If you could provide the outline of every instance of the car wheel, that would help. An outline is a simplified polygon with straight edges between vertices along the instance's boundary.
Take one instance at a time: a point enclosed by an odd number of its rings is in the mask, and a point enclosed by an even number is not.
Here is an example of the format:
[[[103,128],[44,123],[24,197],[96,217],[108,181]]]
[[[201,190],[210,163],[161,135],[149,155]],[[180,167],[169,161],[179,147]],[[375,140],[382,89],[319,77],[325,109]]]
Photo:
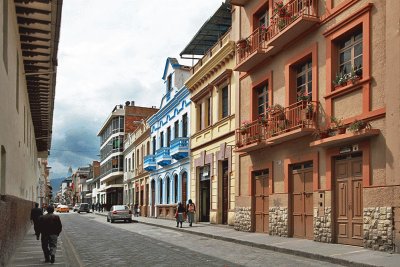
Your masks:
[[[132,219],[128,219],[128,222],[131,223],[132,223]]]
[[[80,211],[77,212],[80,213]]]

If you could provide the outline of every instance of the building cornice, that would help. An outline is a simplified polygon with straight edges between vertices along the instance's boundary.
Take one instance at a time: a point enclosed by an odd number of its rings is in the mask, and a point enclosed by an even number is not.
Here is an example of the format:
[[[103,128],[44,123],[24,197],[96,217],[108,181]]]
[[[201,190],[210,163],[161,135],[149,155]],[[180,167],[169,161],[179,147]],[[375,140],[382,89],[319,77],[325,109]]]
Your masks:
[[[235,42],[230,41],[225,44],[206,62],[200,67],[198,71],[191,76],[185,83],[186,87],[193,93],[197,89],[211,77],[215,73],[225,65],[228,61],[234,57],[235,51]]]

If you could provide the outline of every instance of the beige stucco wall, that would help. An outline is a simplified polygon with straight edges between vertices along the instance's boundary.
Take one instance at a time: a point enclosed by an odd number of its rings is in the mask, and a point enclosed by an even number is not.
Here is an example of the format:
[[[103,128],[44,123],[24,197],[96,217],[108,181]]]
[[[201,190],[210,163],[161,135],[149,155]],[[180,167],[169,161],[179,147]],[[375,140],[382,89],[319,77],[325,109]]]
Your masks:
[[[191,133],[192,133],[190,141],[191,155],[190,196],[195,203],[198,203],[199,185],[197,169],[195,167],[195,160],[200,157],[200,153],[205,151],[206,155],[213,154],[213,175],[211,178],[211,189],[210,195],[211,199],[210,208],[210,223],[221,223],[221,199],[219,186],[222,175],[217,173],[218,163],[216,154],[221,148],[221,144],[226,143],[227,147],[235,147],[235,137],[234,132],[236,128],[235,112],[237,84],[237,74],[233,71],[229,79],[229,116],[222,119],[220,117],[221,109],[220,100],[220,94],[217,87],[213,87],[211,92],[212,120],[210,126],[202,130],[197,129],[198,125],[198,120],[195,103],[191,104],[190,121]],[[195,97],[199,92],[227,70],[233,70],[236,64],[235,58],[231,56],[233,51],[233,43],[229,41],[231,37],[228,33],[224,38],[222,47],[218,48],[218,45],[212,49],[212,56],[206,55],[203,59],[203,67],[195,66],[196,71],[190,79],[189,84],[193,84],[204,78],[206,79],[200,86],[194,89],[189,87],[191,94],[191,98]],[[234,220],[234,215],[236,188],[236,166],[234,158],[232,154],[232,170],[229,176],[229,185],[228,224],[233,224]],[[203,73],[207,76],[196,76],[196,73]],[[225,53],[226,57],[221,57],[221,51]]]
[[[6,166],[0,166],[5,169],[4,176],[0,178],[6,180],[0,183],[0,193],[32,201],[38,201],[37,196],[37,187],[40,175],[37,159],[37,152],[28,96],[25,79],[22,59],[19,41],[19,36],[17,33],[18,27],[15,23],[17,20],[15,16],[15,8],[10,1],[9,8],[8,33],[8,68],[6,69],[3,56],[3,31],[0,31],[0,119],[0,151],[2,146],[5,151],[5,158]],[[0,12],[0,29],[3,29],[3,9],[1,5]],[[17,78],[19,86],[17,90]]]

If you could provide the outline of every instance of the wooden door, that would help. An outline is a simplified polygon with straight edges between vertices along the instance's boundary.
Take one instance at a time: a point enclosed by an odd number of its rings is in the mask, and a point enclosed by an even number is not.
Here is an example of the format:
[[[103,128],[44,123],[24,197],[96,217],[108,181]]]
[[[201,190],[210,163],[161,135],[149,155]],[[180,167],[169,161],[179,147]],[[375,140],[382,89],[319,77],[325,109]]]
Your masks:
[[[362,246],[363,236],[362,237],[363,229],[363,208],[362,193],[363,189],[362,182],[362,157],[355,157],[347,156],[346,158],[342,157],[335,160],[335,188],[336,218],[336,225],[337,243]]]
[[[155,209],[155,182],[153,179],[151,182],[151,194],[152,198],[151,207],[151,216],[154,217],[156,216]]]
[[[313,167],[312,162],[304,163],[292,165],[292,177],[291,190],[292,194],[291,198],[292,220],[292,229],[293,237],[313,239]]]
[[[222,162],[222,187],[221,185],[222,191],[222,224],[227,224],[228,222],[228,206],[229,202],[228,185],[228,162],[227,160]]]
[[[187,173],[185,172],[183,173],[182,174],[182,185],[181,190],[182,200],[181,202],[184,207],[186,207],[187,201]]]
[[[253,173],[253,186],[255,209],[254,207],[255,228],[255,232],[269,233],[269,177],[268,170],[263,170],[261,171],[257,171]]]

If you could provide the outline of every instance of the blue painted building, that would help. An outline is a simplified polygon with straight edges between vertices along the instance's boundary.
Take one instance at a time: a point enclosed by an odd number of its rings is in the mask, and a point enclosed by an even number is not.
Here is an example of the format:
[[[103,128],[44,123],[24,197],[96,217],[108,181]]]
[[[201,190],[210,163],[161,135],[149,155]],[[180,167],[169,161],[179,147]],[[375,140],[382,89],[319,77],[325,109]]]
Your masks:
[[[176,206],[178,202],[186,203],[189,198],[190,178],[189,142],[190,132],[189,117],[190,119],[190,103],[189,90],[184,86],[184,82],[190,77],[190,67],[180,65],[178,61],[174,58],[167,58],[162,80],[163,79],[165,86],[165,93],[162,99],[159,111],[148,119],[148,124],[151,130],[151,153],[144,158],[144,169],[150,172],[150,185],[148,194],[150,214],[151,217],[173,218]]]

